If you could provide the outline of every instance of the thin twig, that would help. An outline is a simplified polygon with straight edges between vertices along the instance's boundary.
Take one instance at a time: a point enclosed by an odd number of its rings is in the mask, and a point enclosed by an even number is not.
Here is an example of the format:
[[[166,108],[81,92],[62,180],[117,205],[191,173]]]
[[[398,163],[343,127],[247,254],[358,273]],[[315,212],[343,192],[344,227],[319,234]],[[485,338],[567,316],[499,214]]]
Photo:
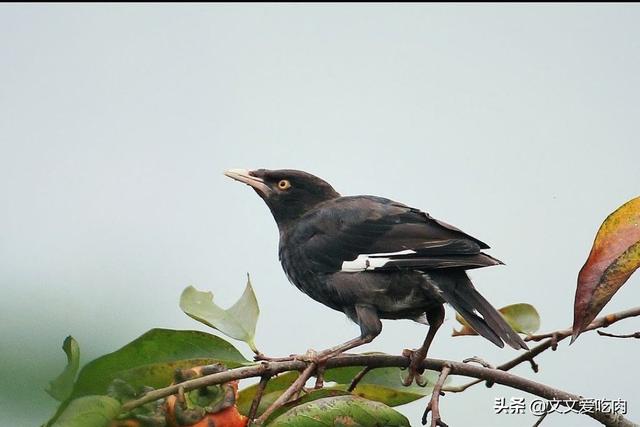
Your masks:
[[[439,409],[439,400],[442,393],[442,388],[446,379],[451,371],[451,367],[446,363],[442,368],[442,369],[438,379],[433,389],[431,398],[422,416],[422,424],[427,425],[427,417],[430,411],[431,413],[431,427],[449,427],[442,420]]]
[[[482,380],[475,380],[465,384],[457,386],[448,386],[443,388],[443,391],[457,393],[465,391],[468,388],[476,384],[483,382]],[[477,363],[486,368],[496,369],[495,367],[477,356],[474,356],[463,360],[463,363],[470,363],[472,362]]]
[[[496,368],[504,371],[508,371],[524,362],[529,361],[535,373],[538,371],[538,367],[533,358],[550,348],[555,349],[560,341],[572,335],[572,328],[564,329],[538,335],[531,335],[525,338],[525,341],[545,341],[505,363],[496,367]],[[603,327],[606,327],[621,320],[631,317],[640,316],[640,307],[636,307],[631,309],[609,314],[596,319],[585,329],[585,332]],[[448,386],[443,389],[444,391],[460,393],[471,387],[482,382],[482,380],[476,380],[457,386]]]
[[[347,389],[348,392],[352,392],[363,378],[372,368],[368,366],[366,366],[360,371],[358,373],[353,379]]]
[[[453,385],[443,387],[443,391],[447,392],[458,393],[464,392],[467,389],[475,385],[483,382],[484,381],[480,379],[476,379],[476,380],[471,381],[464,384],[458,385],[457,386]]]
[[[619,338],[640,338],[640,331],[638,332],[633,333],[629,334],[621,334],[623,335],[607,333],[599,330],[598,329],[597,333],[602,336],[608,337]]]
[[[270,377],[264,374],[261,379],[257,386],[255,395],[250,408],[248,415],[249,422],[251,423],[255,417],[260,404],[261,400]]]
[[[495,369],[506,371],[510,370],[522,363],[528,361],[533,361],[533,358],[551,347],[552,343],[551,339],[548,340],[534,347],[528,351],[521,354],[517,357],[499,366],[495,367]],[[476,380],[457,386],[448,386],[443,388],[444,391],[458,393],[464,391],[470,387],[483,382],[482,380]]]
[[[588,327],[583,331],[587,331],[610,326],[610,325],[626,318],[640,316],[640,307],[635,307],[630,309],[606,315],[596,319],[590,323]],[[572,328],[568,328],[559,330],[543,334],[527,336],[524,341],[540,341],[547,338],[551,338],[555,333],[559,341],[564,338],[573,334]]]
[[[463,363],[477,363],[484,367],[494,369],[494,366],[477,356],[474,356],[463,360]]]
[[[306,382],[311,376],[317,367],[316,363],[309,363],[296,380],[284,393],[280,395],[276,401],[272,403],[256,421],[257,425],[262,425],[274,411],[286,403],[297,393],[303,388]]]
[[[314,389],[319,389],[323,388],[324,384],[324,378],[325,364],[323,363],[319,363],[318,365],[317,363],[316,374],[316,379],[314,387]]]
[[[539,427],[542,422],[546,417],[549,413],[550,412],[545,412],[539,417],[532,427]]]

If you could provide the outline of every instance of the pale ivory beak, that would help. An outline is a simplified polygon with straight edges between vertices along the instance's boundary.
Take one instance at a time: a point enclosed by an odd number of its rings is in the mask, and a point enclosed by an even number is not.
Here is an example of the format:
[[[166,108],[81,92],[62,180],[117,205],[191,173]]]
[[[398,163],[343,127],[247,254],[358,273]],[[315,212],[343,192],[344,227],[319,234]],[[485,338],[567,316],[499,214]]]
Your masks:
[[[262,194],[265,195],[270,191],[269,187],[265,184],[263,179],[258,177],[252,176],[250,171],[245,169],[229,169],[224,172],[224,175],[238,181],[246,184],[250,186]]]

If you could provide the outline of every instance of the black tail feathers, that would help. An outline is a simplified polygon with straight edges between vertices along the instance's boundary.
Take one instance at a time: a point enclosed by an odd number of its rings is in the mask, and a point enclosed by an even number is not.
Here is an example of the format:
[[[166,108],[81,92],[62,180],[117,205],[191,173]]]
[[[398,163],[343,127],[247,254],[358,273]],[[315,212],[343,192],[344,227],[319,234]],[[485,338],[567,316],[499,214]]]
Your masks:
[[[500,347],[504,347],[504,342],[515,349],[529,349],[522,339],[506,322],[502,316],[475,288],[465,272],[460,270],[454,277],[449,273],[446,280],[436,280],[444,298],[468,323],[476,332]]]

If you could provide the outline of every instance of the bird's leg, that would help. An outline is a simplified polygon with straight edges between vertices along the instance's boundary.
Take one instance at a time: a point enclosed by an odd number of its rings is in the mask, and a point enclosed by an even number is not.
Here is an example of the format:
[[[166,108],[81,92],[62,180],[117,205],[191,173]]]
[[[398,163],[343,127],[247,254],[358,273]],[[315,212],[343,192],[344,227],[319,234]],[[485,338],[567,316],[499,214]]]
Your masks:
[[[304,355],[292,355],[282,358],[270,358],[263,355],[256,355],[255,360],[274,361],[284,361],[299,360],[316,366],[316,388],[320,387],[323,382],[323,378],[324,366],[327,360],[333,357],[352,349],[370,342],[381,332],[382,326],[377,311],[373,306],[367,305],[358,305],[345,311],[348,317],[358,324],[361,329],[361,335],[343,343],[318,352],[310,349]]]
[[[315,363],[317,365],[316,376],[316,383],[314,387],[316,389],[323,387],[323,379],[326,362],[331,358],[341,354],[353,348],[363,345],[372,341],[374,337],[358,337],[344,343],[319,352],[309,351],[303,355],[301,360],[304,360],[311,363]]]
[[[309,351],[301,357],[297,355],[295,358],[311,363],[315,363],[319,368],[316,373],[317,377],[317,384],[322,384],[322,375],[326,361],[331,358],[357,347],[371,342],[381,332],[382,326],[376,309],[369,305],[356,305],[353,310],[347,310],[346,314],[360,326],[362,334],[358,337],[319,352]]]
[[[350,310],[345,311],[348,317],[359,325],[361,330],[360,336],[338,345],[317,353],[315,358],[322,362],[332,357],[345,352],[351,349],[371,342],[375,337],[379,335],[382,329],[382,325],[376,309],[372,306],[363,304],[358,304]]]
[[[357,337],[346,342],[324,350],[319,352],[309,351],[300,357],[295,357],[300,360],[321,363],[333,357],[343,353],[351,349],[368,343],[372,341],[374,337],[370,336],[368,337]]]
[[[403,384],[406,386],[412,385],[411,384],[415,378],[417,385],[423,386],[427,383],[420,377],[424,370],[421,366],[427,355],[428,350],[434,338],[437,331],[443,323],[445,315],[444,306],[442,305],[425,312],[429,325],[429,329],[422,346],[416,350],[411,350],[405,349],[402,354],[410,359],[409,370],[407,377],[403,379]]]
[[[323,378],[324,366],[327,360],[333,357],[343,353],[351,349],[371,342],[381,332],[382,324],[374,307],[362,305],[355,306],[355,313],[348,313],[348,315],[360,325],[361,331],[360,336],[344,343],[327,349],[316,354],[316,360],[318,365],[316,387],[321,386],[323,382]]]

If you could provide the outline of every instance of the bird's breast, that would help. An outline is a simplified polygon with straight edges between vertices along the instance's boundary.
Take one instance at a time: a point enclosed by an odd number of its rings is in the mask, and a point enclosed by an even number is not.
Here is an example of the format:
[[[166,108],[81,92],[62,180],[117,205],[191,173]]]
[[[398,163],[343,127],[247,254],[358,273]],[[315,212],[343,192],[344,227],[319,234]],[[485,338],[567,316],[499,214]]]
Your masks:
[[[340,297],[328,282],[331,272],[323,271],[322,267],[318,268],[312,261],[307,259],[303,256],[293,247],[289,245],[283,251],[282,244],[279,253],[281,264],[286,276],[290,282],[300,290],[315,300],[331,308],[343,312],[344,306],[341,302]]]

